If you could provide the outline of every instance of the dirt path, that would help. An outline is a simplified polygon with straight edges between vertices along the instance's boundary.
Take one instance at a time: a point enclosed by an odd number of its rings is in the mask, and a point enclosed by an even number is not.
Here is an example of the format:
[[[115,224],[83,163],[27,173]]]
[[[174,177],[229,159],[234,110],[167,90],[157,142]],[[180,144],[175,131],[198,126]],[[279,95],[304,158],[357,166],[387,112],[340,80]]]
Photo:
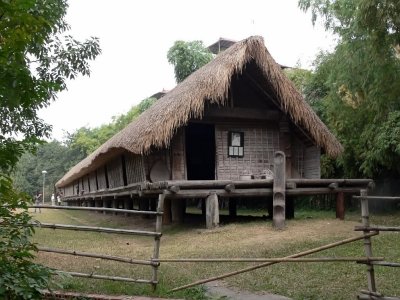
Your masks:
[[[211,299],[215,299],[240,300],[244,299],[249,300],[292,300],[286,297],[267,293],[259,294],[255,294],[245,291],[235,289],[226,286],[223,282],[219,281],[210,282],[205,284],[206,288],[206,296]]]

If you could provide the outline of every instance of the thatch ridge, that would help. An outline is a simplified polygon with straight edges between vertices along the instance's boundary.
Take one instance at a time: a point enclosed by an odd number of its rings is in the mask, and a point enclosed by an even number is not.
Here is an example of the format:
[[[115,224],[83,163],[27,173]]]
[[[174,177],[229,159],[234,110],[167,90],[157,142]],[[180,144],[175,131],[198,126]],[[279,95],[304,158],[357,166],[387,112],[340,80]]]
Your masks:
[[[324,149],[329,156],[336,157],[344,150],[341,145],[302,97],[293,84],[285,75],[264,46],[263,38],[255,36],[238,42],[220,54],[212,61],[189,76],[126,127],[106,142],[90,155],[75,166],[57,182],[56,186],[64,186],[95,168],[98,164],[98,158],[111,151],[124,149],[130,152],[138,154],[145,154],[154,148],[162,148],[168,146],[170,141],[177,129],[186,124],[191,118],[200,119],[203,115],[206,101],[210,103],[216,103],[222,106],[227,98],[232,76],[241,73],[248,62],[254,60],[256,64],[272,87],[282,110],[290,116],[294,123],[307,131],[316,144]]]

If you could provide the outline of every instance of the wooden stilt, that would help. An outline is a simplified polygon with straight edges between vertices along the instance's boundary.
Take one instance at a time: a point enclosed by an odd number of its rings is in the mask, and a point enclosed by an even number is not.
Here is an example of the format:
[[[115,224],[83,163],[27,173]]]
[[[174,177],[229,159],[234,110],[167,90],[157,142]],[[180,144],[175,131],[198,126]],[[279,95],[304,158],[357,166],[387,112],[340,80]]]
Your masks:
[[[182,222],[183,224],[184,215],[185,203],[185,199],[176,199],[172,200],[171,204],[172,222],[181,224]]]
[[[157,259],[159,258],[160,246],[160,240],[161,236],[156,236],[154,241],[154,247],[152,259]],[[158,265],[153,265],[153,271],[152,282],[153,290],[155,290],[157,286],[158,278]],[[158,204],[156,210],[159,213],[163,212],[164,208],[165,195],[164,194],[160,194],[158,200]],[[161,234],[162,231],[163,215],[159,214],[161,215],[157,215],[156,220],[156,229],[155,231],[160,234]]]
[[[106,208],[108,207],[107,202],[107,200],[105,199],[102,200],[103,204],[103,207]],[[106,211],[103,211],[104,216],[106,213]]]
[[[229,210],[229,216],[234,219],[235,218],[237,217],[237,199],[235,198],[230,198],[228,202]]]
[[[342,192],[338,192],[336,198],[336,218],[339,218],[340,220],[344,220],[345,214],[345,208],[344,197],[344,193]]]
[[[167,198],[165,199],[164,200],[164,209],[163,220],[163,224],[168,225],[166,224],[171,224],[172,220],[171,207],[171,199]]]
[[[285,215],[286,219],[294,219],[294,198],[289,196],[286,196],[286,198]]]
[[[214,192],[207,197],[206,202],[206,225],[207,229],[211,229],[217,227],[219,224],[219,214],[218,197]]]
[[[112,201],[112,208],[117,209],[118,207],[118,199],[114,198]],[[117,215],[117,212],[113,212],[113,215]]]

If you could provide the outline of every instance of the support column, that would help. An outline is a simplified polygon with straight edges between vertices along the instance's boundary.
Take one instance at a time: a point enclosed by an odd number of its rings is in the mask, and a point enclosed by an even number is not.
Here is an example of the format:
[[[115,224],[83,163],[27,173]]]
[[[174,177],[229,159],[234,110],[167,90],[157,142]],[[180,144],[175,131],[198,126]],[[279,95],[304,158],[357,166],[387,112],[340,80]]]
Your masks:
[[[236,218],[237,216],[237,199],[235,198],[229,198],[228,202],[229,210],[229,216],[232,218]]]
[[[126,210],[132,210],[133,208],[133,202],[131,198],[125,198],[123,201],[123,208]],[[130,214],[126,213],[125,212],[125,217],[129,217]]]
[[[143,198],[139,198],[139,210],[142,211],[149,211],[150,203],[149,199]],[[148,215],[142,215],[142,219],[143,217],[144,219],[148,218]]]
[[[281,151],[277,151],[274,156],[274,171],[273,194],[273,225],[275,229],[283,229],[285,226],[285,192],[286,188],[285,159],[285,154]]]
[[[171,207],[171,199],[169,198],[165,198],[164,201],[163,222],[163,224],[166,225],[171,224],[172,220]]]
[[[107,208],[107,200],[105,199],[101,200],[103,201],[103,208]],[[106,211],[103,211],[104,216],[106,213]]]
[[[206,199],[206,225],[207,229],[211,229],[217,227],[219,224],[219,214],[218,197],[216,193],[211,193]]]
[[[336,218],[339,218],[340,220],[344,220],[345,214],[345,208],[344,197],[344,193],[342,192],[338,192],[336,196]]]
[[[95,207],[102,207],[102,200],[95,200]],[[101,211],[97,211],[97,213],[103,213]]]
[[[112,201],[112,208],[117,209],[118,209],[118,199],[114,197],[114,199]],[[113,215],[117,215],[117,212],[113,212]]]
[[[171,203],[172,222],[180,224],[183,223],[185,210],[186,206],[185,204],[186,204],[184,199],[174,199]]]
[[[290,197],[286,196],[285,205],[285,215],[286,219],[294,219],[294,197]]]

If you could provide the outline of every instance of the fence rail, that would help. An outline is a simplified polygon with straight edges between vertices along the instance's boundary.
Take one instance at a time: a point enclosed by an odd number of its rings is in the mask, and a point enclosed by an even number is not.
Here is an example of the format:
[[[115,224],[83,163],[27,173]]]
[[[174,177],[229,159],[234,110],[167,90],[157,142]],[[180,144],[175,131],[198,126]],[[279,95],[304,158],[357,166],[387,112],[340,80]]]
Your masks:
[[[162,234],[161,230],[163,211],[163,197],[159,201],[158,206],[156,211],[147,211],[120,209],[113,208],[97,207],[65,206],[35,205],[27,206],[30,208],[72,210],[93,211],[97,211],[129,214],[142,215],[152,215],[156,216],[156,226],[155,231],[134,230],[99,227],[75,225],[61,224],[55,224],[35,222],[29,223],[34,227],[65,230],[84,231],[117,234],[134,235],[151,237],[155,238],[153,254],[150,260],[142,260],[117,256],[93,253],[69,250],[65,249],[57,249],[39,246],[38,251],[45,252],[78,256],[117,261],[119,262],[140,265],[147,265],[151,267],[153,271],[151,280],[106,275],[90,273],[73,272],[62,270],[57,270],[58,273],[63,273],[75,277],[79,277],[106,280],[148,284],[152,285],[153,289],[157,288],[158,280],[157,274],[159,263],[152,259],[158,259],[159,253],[160,241]]]

